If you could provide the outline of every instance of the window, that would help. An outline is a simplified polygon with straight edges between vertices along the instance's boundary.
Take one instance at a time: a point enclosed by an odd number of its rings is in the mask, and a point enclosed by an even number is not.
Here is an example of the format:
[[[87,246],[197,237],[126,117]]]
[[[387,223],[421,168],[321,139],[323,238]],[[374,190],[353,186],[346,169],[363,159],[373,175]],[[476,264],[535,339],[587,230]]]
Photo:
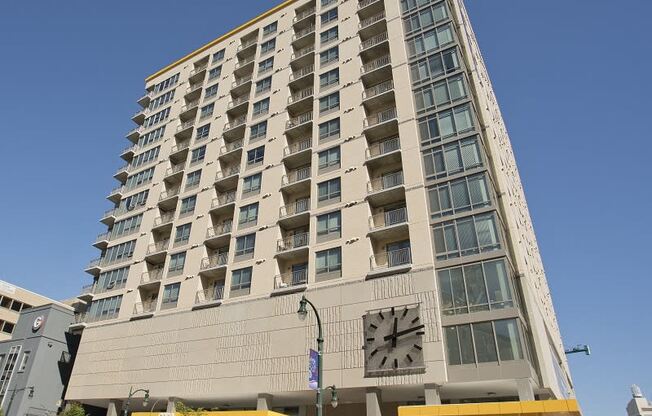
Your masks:
[[[169,102],[174,98],[175,90],[172,90],[162,95],[161,95],[150,102],[150,103],[147,109],[151,111],[161,107]]]
[[[321,215],[317,217],[317,238],[328,236],[332,236],[335,238],[341,237],[341,211],[336,211],[330,213]]]
[[[248,294],[248,292],[250,289],[252,277],[252,267],[248,267],[243,269],[235,270],[232,273],[231,291],[239,291],[246,290]]]
[[[321,23],[322,26],[334,21],[337,21],[338,17],[338,10],[336,7],[325,12],[320,15]]]
[[[338,60],[339,58],[339,52],[338,45],[334,47],[329,49],[325,51],[320,53],[320,65],[323,66],[327,65],[327,64]]]
[[[336,26],[320,33],[320,43],[321,45],[325,45],[327,43],[338,39],[338,27]]]
[[[121,295],[111,297],[93,301],[89,310],[88,315],[93,320],[101,320],[114,318],[118,316],[120,309],[122,299],[122,295]]]
[[[192,224],[191,223],[187,223],[176,228],[174,243],[176,245],[186,244],[189,240],[191,229]]]
[[[186,181],[186,185],[185,189],[187,190],[197,186],[199,185],[201,177],[201,170],[198,170],[187,174]]]
[[[255,245],[255,233],[239,237],[236,240],[236,248],[235,255],[236,257],[248,255],[251,257],[253,257]]]
[[[261,187],[262,173],[257,173],[257,174],[249,176],[243,179],[243,188],[242,192],[243,196],[249,194],[253,193],[257,193],[260,191]]]
[[[212,63],[216,63],[224,59],[225,53],[225,49],[222,49],[217,52],[213,54],[212,59]]]
[[[143,123],[143,128],[147,128],[152,126],[165,120],[169,117],[170,113],[170,107],[167,108],[153,115],[146,118]]]
[[[130,196],[122,200],[120,204],[121,211],[129,211],[134,209],[139,206],[145,206],[148,196],[150,190],[146,190]]]
[[[274,59],[274,57],[271,57],[259,62],[258,67],[258,74],[261,74],[270,70],[273,69]]]
[[[25,351],[24,350],[22,359],[18,368],[18,372],[23,372],[27,369],[27,365],[29,360],[30,355],[30,351]]]
[[[220,76],[221,75],[222,67],[223,66],[217,66],[217,67],[210,69],[208,75],[208,80],[212,80]]]
[[[479,174],[444,183],[438,186],[429,189],[429,197],[431,217],[434,219],[441,217],[484,207],[491,205],[491,200],[489,196],[489,190],[486,174]]]
[[[257,222],[258,214],[258,210],[259,206],[257,202],[253,204],[247,205],[240,208],[239,216],[239,220],[238,222],[240,226],[244,226],[255,225]]]
[[[338,247],[327,250],[316,252],[316,275],[324,274],[337,273],[338,276],[341,276],[341,266],[342,260],[341,251],[341,247]]]
[[[154,148],[146,151],[134,157],[130,165],[131,168],[136,168],[151,162],[157,159],[160,151],[160,145]]]
[[[12,334],[15,327],[15,324],[8,322],[4,322],[2,329],[2,332],[9,334]]]
[[[339,146],[319,152],[318,157],[319,161],[318,166],[319,171],[321,171],[330,168],[339,168],[341,163],[340,162],[341,155],[340,154],[340,147]]]
[[[166,126],[164,125],[143,135],[139,137],[138,146],[143,147],[150,144],[155,142],[162,138],[164,134]]]
[[[125,189],[129,190],[149,182],[152,180],[154,173],[154,167],[141,171],[128,177],[125,183]]]
[[[180,215],[191,213],[193,213],[196,205],[197,196],[195,195],[183,199],[182,198],[180,210]]]
[[[15,300],[13,300],[11,307],[12,310],[17,312],[21,312],[20,311],[22,307],[22,302]]]
[[[319,125],[319,139],[322,140],[333,138],[340,138],[340,120],[341,119],[337,118],[332,120],[325,122]]]
[[[429,111],[442,106],[450,104],[467,97],[466,89],[463,75],[458,75],[433,84],[426,85],[414,91],[417,112],[422,112]]]
[[[407,13],[417,8],[419,8],[429,4],[432,3],[436,2],[436,0],[401,0],[401,12],[403,13]]]
[[[277,30],[277,22],[273,22],[263,27],[262,32],[262,36],[264,37],[272,34],[276,32]]]
[[[256,139],[265,137],[267,132],[267,121],[263,121],[263,122],[251,126],[250,131],[250,140],[254,140]]]
[[[214,103],[211,103],[201,108],[200,113],[200,119],[203,119],[212,115],[214,111]]]
[[[260,47],[261,47],[261,55],[274,51],[276,43],[275,44],[276,40],[272,39],[262,43]]]
[[[206,151],[206,147],[205,145],[198,148],[192,150],[191,154],[190,165],[192,165],[200,162],[204,160]]]
[[[439,2],[439,3],[428,7],[417,12],[405,18],[404,19],[404,27],[406,34],[419,30],[426,29],[448,18],[445,2]]]
[[[177,73],[169,78],[155,85],[153,89],[154,94],[157,94],[177,84],[177,83],[179,79],[179,73]]]
[[[320,75],[320,88],[324,88],[332,85],[336,85],[339,84],[339,70],[340,69],[336,68]]]
[[[507,308],[514,306],[511,283],[504,260],[495,260],[437,271],[438,277],[442,311],[444,315],[452,315]]]
[[[444,327],[448,361],[448,365],[456,365],[515,360],[524,358],[519,327],[516,319],[503,320]]]
[[[204,99],[208,99],[217,95],[218,91],[218,84],[216,83],[206,88],[204,96]]]
[[[437,260],[443,260],[493,251],[501,248],[498,228],[497,219],[494,213],[487,213],[445,222],[434,226],[433,230]]]
[[[458,56],[455,47],[443,52],[435,54],[411,64],[410,68],[412,81],[414,84],[431,80],[448,73],[458,70],[460,67]]]
[[[247,152],[247,166],[251,167],[262,163],[264,159],[265,149],[264,145],[259,147],[248,151]]]
[[[180,252],[182,253],[177,253],[170,256],[170,260],[168,270],[169,273],[181,273],[184,267],[186,258],[186,252]]]
[[[168,285],[164,286],[163,297],[161,307],[163,309],[173,308],[177,306],[180,288],[180,283],[175,283]]]
[[[480,142],[476,136],[442,146],[435,147],[424,152],[424,163],[426,175],[430,177],[442,178],[448,176],[461,172],[480,167],[483,165]]]
[[[142,222],[143,214],[138,215],[134,216],[116,222],[112,228],[111,233],[111,238],[127,235],[131,234],[138,231]]]
[[[321,7],[324,8],[332,4],[337,2],[337,0],[321,0]]]
[[[340,106],[340,100],[339,91],[329,95],[325,97],[319,98],[319,113],[321,114],[336,110],[338,110]]]
[[[253,108],[252,115],[255,116],[268,113],[269,111],[270,100],[269,98],[265,98],[265,99],[259,101],[255,103],[254,102]]]
[[[340,178],[335,178],[328,181],[323,182],[318,184],[318,202],[321,203],[328,201],[335,202],[340,201],[341,193],[341,185]]]
[[[123,288],[126,284],[130,268],[129,266],[124,267],[101,273],[99,277],[95,293],[101,293],[110,290]]]
[[[198,141],[207,138],[209,134],[210,130],[210,124],[207,124],[197,128],[196,133],[196,141]]]
[[[272,76],[265,78],[257,82],[256,81],[255,93],[257,94],[261,94],[263,93],[271,90],[272,80]]]
[[[103,257],[103,262],[101,263],[108,264],[113,263],[119,261],[125,260],[132,257],[134,249],[136,244],[136,240],[132,240],[127,242],[123,243],[107,248],[105,253]]]
[[[452,136],[470,131],[474,129],[473,117],[471,108],[469,104],[460,106],[419,119],[419,133],[422,145],[427,145],[436,143],[444,139]]]

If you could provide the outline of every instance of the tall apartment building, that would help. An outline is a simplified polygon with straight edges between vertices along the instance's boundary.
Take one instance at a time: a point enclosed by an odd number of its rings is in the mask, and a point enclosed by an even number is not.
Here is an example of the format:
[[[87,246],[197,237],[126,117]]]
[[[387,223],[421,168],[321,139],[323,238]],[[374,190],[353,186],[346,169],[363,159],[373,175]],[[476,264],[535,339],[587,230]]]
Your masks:
[[[307,381],[308,349],[315,348],[316,322],[312,312],[304,322],[295,314],[303,294],[319,308],[325,332],[324,385],[336,385],[341,405],[328,414],[395,414],[397,405],[408,403],[454,403],[565,398],[574,393],[540,256],[511,145],[462,0],[288,0],[150,76],[133,120],[138,126],[126,135],[130,142],[121,155],[126,164],[114,174],[120,184],[107,196],[114,205],[101,220],[109,229],[94,242],[102,254],[86,268],[94,280],[82,296],[92,302],[80,326],[85,327],[66,399],[104,407],[114,415],[133,388],[147,388],[160,409],[176,399],[205,408],[246,409],[272,407],[288,414],[313,414],[315,397]]]
[[[11,338],[21,311],[35,306],[39,306],[55,302],[53,300],[17,286],[7,282],[0,280],[0,341],[10,340]]]

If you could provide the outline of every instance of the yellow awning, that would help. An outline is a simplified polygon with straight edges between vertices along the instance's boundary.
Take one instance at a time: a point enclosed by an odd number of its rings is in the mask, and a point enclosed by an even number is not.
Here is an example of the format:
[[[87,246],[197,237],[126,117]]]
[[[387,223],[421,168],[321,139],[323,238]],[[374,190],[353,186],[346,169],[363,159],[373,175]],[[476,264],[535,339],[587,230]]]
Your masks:
[[[464,415],[485,416],[571,416],[581,416],[579,406],[576,400],[545,400],[543,401],[491,402],[493,403],[459,404],[420,406],[400,406],[398,416],[460,416]]]

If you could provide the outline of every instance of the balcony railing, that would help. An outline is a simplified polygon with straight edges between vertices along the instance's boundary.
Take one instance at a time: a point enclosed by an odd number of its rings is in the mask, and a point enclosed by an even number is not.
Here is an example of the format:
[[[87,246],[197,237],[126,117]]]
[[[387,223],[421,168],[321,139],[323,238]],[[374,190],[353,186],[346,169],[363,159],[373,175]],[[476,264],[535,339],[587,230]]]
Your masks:
[[[182,107],[181,109],[181,113],[191,110],[199,106],[199,100],[195,100],[191,102],[190,102]]]
[[[203,82],[198,82],[194,84],[192,84],[188,87],[186,91],[186,95],[190,94],[190,93],[202,88],[203,84]]]
[[[408,219],[406,207],[401,207],[374,215],[370,217],[370,228],[373,230],[399,224],[407,223]]]
[[[309,46],[295,52],[291,57],[291,61],[293,61],[307,55],[311,53],[315,50],[314,46]]]
[[[101,257],[92,260],[87,264],[86,269],[89,269],[97,267],[100,265],[102,259]]]
[[[389,55],[388,55],[376,59],[362,66],[361,69],[362,74],[365,74],[373,71],[381,67],[391,64],[391,59]]]
[[[280,239],[277,242],[277,252],[282,252],[308,246],[309,242],[309,235],[308,231],[303,233],[295,234],[291,236]]]
[[[149,245],[147,250],[147,254],[151,254],[160,252],[165,251],[168,249],[170,241],[169,239],[166,239]]]
[[[234,175],[239,174],[240,170],[240,166],[238,164],[237,166],[233,166],[227,167],[225,169],[217,171],[215,180],[217,181],[226,178],[230,177]]]
[[[312,64],[293,72],[290,76],[290,81],[292,81],[303,77],[309,74],[314,73],[315,68],[314,64]]]
[[[102,241],[108,241],[110,237],[111,233],[109,232],[99,233],[95,240],[96,243]]]
[[[203,290],[201,290],[196,293],[195,304],[198,305],[219,301],[223,299],[224,291],[224,286],[219,285],[221,286],[217,286]]]
[[[403,171],[393,173],[389,174],[371,180],[368,184],[368,191],[371,193],[380,191],[398,186],[404,184]]]
[[[128,173],[130,164],[126,164],[120,167],[120,168],[116,170],[115,175],[117,175],[124,172],[124,173]]]
[[[243,42],[238,46],[237,51],[240,51],[245,49],[255,44],[256,44],[257,40],[258,39],[254,38]]]
[[[189,76],[192,77],[197,74],[201,72],[207,68],[207,64],[203,64],[196,67],[190,72]]]
[[[151,301],[143,302],[139,302],[134,304],[133,313],[136,316],[155,312],[157,304],[157,300],[153,300]]]
[[[369,39],[361,43],[360,48],[363,51],[388,40],[388,33],[384,32]]]
[[[305,28],[295,32],[293,39],[294,40],[299,39],[305,36],[314,32],[316,27],[314,24],[307,27]]]
[[[82,286],[80,293],[80,295],[90,295],[95,293],[96,285],[95,283],[91,284]]]
[[[249,56],[241,60],[239,60],[235,67],[235,69],[238,69],[243,67],[247,65],[255,60],[255,55],[251,56]]]
[[[224,125],[224,131],[226,131],[234,129],[245,124],[247,119],[247,115],[245,114],[234,119],[230,122]]]
[[[164,268],[159,268],[161,269],[156,269],[152,271],[142,273],[141,275],[140,284],[144,284],[156,282],[162,280],[164,272]]]
[[[388,80],[373,86],[367,89],[363,93],[363,99],[368,99],[377,96],[386,92],[394,89],[394,85],[393,80]]]
[[[247,83],[252,80],[252,76],[250,75],[248,75],[240,78],[236,78],[232,85],[232,88],[236,88]]]
[[[364,8],[380,0],[360,0],[358,3],[358,8],[359,10]]]
[[[364,119],[364,127],[371,127],[397,118],[397,113],[396,108],[390,108],[372,115]]]
[[[294,18],[294,22],[297,22],[302,20],[314,14],[315,14],[315,9],[316,8],[312,7],[301,12],[297,13],[295,17]]]
[[[367,150],[366,155],[368,159],[374,158],[400,149],[400,140],[398,136],[375,143],[371,144]]]
[[[382,11],[382,12],[374,16],[365,19],[360,22],[359,28],[362,29],[372,25],[377,22],[385,19],[386,15],[385,11]]]
[[[224,252],[226,253],[221,253],[209,256],[202,259],[200,267],[200,270],[206,270],[211,269],[217,267],[225,266],[228,262],[229,252]]]
[[[155,227],[170,223],[174,220],[175,212],[173,211],[169,211],[171,212],[166,212],[155,218],[154,223]]]
[[[284,149],[284,155],[287,156],[298,153],[311,148],[312,146],[312,139],[310,138],[306,138],[308,139],[304,139],[292,144]]]
[[[211,227],[207,230],[206,237],[208,239],[223,235],[231,232],[232,230],[232,221],[228,221],[218,225],[214,227]]]
[[[314,95],[314,89],[313,87],[309,87],[302,90],[292,95],[288,98],[288,103],[290,104],[295,103],[304,99],[310,97]]]
[[[236,198],[236,192],[234,191],[231,191],[220,194],[217,198],[213,199],[211,208],[214,208],[228,204],[234,202]]]
[[[309,211],[310,207],[310,201],[309,197],[304,199],[301,199],[294,202],[281,207],[279,213],[280,218],[282,218],[298,214]]]
[[[193,127],[195,123],[195,120],[189,120],[178,125],[177,130],[177,132],[179,132]]]
[[[311,177],[311,166],[309,165],[288,172],[286,176],[285,174],[282,179],[282,185],[287,185],[291,184],[307,179]]]
[[[388,268],[411,264],[412,263],[411,254],[411,250],[409,246],[405,248],[388,251],[371,256],[371,268],[375,270],[376,269]]]
[[[243,147],[243,140],[241,139],[231,143],[227,143],[224,147],[223,145],[220,150],[220,154],[225,154],[241,148]]]
[[[275,278],[275,289],[281,289],[293,286],[303,285],[307,283],[308,277],[308,272],[307,268],[278,275]]]
[[[190,142],[190,140],[186,140],[186,141],[179,142],[179,143],[171,148],[171,154],[173,154],[184,150],[188,148],[189,148]]]
[[[228,104],[227,108],[230,109],[238,106],[249,101],[249,96],[248,94],[246,95],[240,96],[234,99]]]
[[[74,318],[75,324],[80,324],[89,322],[89,320],[87,318],[89,317],[86,312],[79,312],[81,313],[76,313],[74,314]]]
[[[185,166],[185,164],[183,163],[181,163],[179,164],[167,169],[165,175],[165,177],[168,177],[175,174],[183,171]]]
[[[180,191],[180,187],[176,187],[165,191],[161,192],[159,199],[159,201],[163,201],[164,200],[178,195]]]
[[[313,112],[311,111],[289,119],[286,123],[286,130],[289,129],[293,128],[312,121],[313,119]]]

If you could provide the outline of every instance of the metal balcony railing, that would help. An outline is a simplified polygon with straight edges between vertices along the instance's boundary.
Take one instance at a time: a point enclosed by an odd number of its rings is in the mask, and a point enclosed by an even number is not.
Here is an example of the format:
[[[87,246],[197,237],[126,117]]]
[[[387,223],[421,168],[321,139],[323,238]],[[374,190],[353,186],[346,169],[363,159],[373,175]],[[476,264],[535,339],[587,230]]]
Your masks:
[[[284,156],[289,156],[303,151],[312,148],[312,141],[311,137],[306,139],[300,140],[292,144],[284,149]]]
[[[177,130],[177,132],[179,132],[193,127],[195,123],[195,120],[189,120],[178,125]]]
[[[309,74],[314,73],[315,68],[314,64],[312,64],[293,72],[290,76],[290,81],[292,81],[303,77]]]
[[[233,166],[227,167],[222,170],[217,171],[215,180],[217,181],[239,174],[240,170],[240,166],[238,164],[237,166]]]
[[[216,254],[203,258],[200,266],[200,270],[206,270],[211,269],[217,267],[225,266],[228,261],[229,251],[228,252]]]
[[[86,269],[90,269],[96,267],[98,267],[100,264],[102,259],[101,257],[92,260],[87,264]]]
[[[245,76],[240,78],[236,78],[232,85],[232,88],[235,88],[247,83],[252,80],[252,76],[250,75]]]
[[[208,228],[206,235],[207,240],[208,239],[223,235],[231,232],[232,230],[232,221],[228,221],[213,227]]]
[[[231,191],[220,194],[217,198],[213,199],[211,207],[214,208],[225,205],[229,203],[233,203],[235,201],[236,197],[236,192],[234,191]]]
[[[279,289],[306,284],[308,279],[308,272],[307,268],[278,275],[275,278],[275,289]]]
[[[74,318],[75,324],[79,324],[88,322],[88,316],[86,312],[80,312],[74,314]]]
[[[221,300],[223,299],[224,291],[224,286],[219,285],[214,287],[203,290],[201,290],[196,293],[195,304],[198,305],[204,304]]]
[[[287,185],[295,183],[311,177],[311,167],[310,165],[304,166],[288,172],[287,174],[282,177],[282,185]]]
[[[370,217],[370,229],[373,230],[399,224],[407,223],[408,219],[408,216],[406,207],[402,207],[376,214]]]
[[[191,102],[190,102],[182,107],[180,112],[183,113],[187,111],[191,110],[198,107],[199,103],[199,100],[195,100]]]
[[[312,121],[313,119],[313,112],[311,111],[289,119],[286,123],[286,130],[293,128]]]
[[[155,312],[157,303],[156,299],[151,301],[143,302],[139,302],[134,304],[133,313],[134,316]]]
[[[91,284],[82,286],[80,293],[80,295],[88,295],[93,294],[95,293],[96,285],[95,283]]]
[[[293,61],[307,55],[311,53],[315,50],[314,46],[309,46],[299,50],[292,54],[291,59],[291,61]]]
[[[240,43],[240,44],[237,49],[238,52],[243,50],[257,43],[257,39],[255,38],[253,38]]]
[[[295,32],[294,36],[293,37],[293,41],[301,38],[314,32],[315,32],[316,27],[314,24]]]
[[[187,141],[180,142],[176,145],[171,148],[171,154],[172,154],[188,149],[190,142],[190,140],[185,140]]]
[[[243,59],[239,60],[235,67],[236,70],[243,67],[247,65],[255,60],[255,55],[251,56],[249,56]]]
[[[238,106],[249,101],[249,96],[248,94],[246,95],[240,96],[232,100],[227,106],[228,109],[230,109]]]
[[[166,212],[155,218],[154,223],[155,227],[170,223],[174,220],[175,213],[176,212],[172,211],[170,212]]]
[[[368,192],[371,193],[380,191],[398,186],[404,184],[403,171],[393,173],[389,174],[371,180],[368,184]]]
[[[189,86],[186,91],[186,95],[187,95],[197,90],[202,88],[203,84],[203,80],[202,82],[198,82]]]
[[[147,255],[161,252],[167,250],[169,246],[170,240],[166,239],[161,241],[150,244],[147,249]]]
[[[373,71],[381,67],[391,64],[391,59],[389,55],[388,55],[381,57],[374,60],[362,66],[361,69],[362,74],[365,74]]]
[[[196,67],[190,72],[189,76],[192,77],[197,74],[203,71],[207,68],[207,64],[203,64]]]
[[[361,43],[360,48],[361,51],[363,51],[388,40],[388,33],[384,32],[369,39]]]
[[[159,199],[159,201],[163,201],[164,200],[178,195],[180,191],[180,187],[176,187],[165,191],[161,192]]]
[[[365,127],[371,127],[397,118],[397,112],[396,108],[390,108],[385,110],[384,110],[365,118],[363,123]]]
[[[296,14],[296,15],[293,20],[295,23],[304,19],[314,14],[315,14],[315,9],[316,8],[312,7],[307,9]]]
[[[394,89],[394,85],[393,80],[387,80],[373,86],[367,89],[363,93],[363,99],[368,99],[377,96],[386,92]]]
[[[365,19],[360,22],[359,27],[361,29],[363,29],[367,27],[372,25],[377,22],[385,19],[386,15],[385,11],[382,11],[382,12],[374,16]]]
[[[277,252],[282,252],[308,246],[309,242],[309,235],[308,231],[303,233],[295,234],[291,236],[280,239],[277,242]]]
[[[310,207],[310,201],[309,197],[304,199],[300,199],[290,204],[281,207],[279,211],[279,217],[282,218],[298,214],[309,211]]]
[[[151,271],[142,273],[141,275],[140,284],[144,284],[156,282],[162,280],[164,272],[164,268],[159,268],[161,269],[156,269]]]
[[[231,121],[224,126],[224,131],[226,131],[234,129],[245,124],[247,119],[247,115],[246,114],[244,115],[236,118]]]
[[[381,0],[360,0],[358,3],[358,10],[362,9],[370,5],[379,1]]]
[[[378,269],[395,267],[403,265],[411,264],[412,260],[411,257],[411,250],[409,246],[405,248],[388,251],[371,256],[370,260],[371,262],[371,268],[374,270]]]
[[[179,164],[167,169],[165,175],[165,177],[168,177],[175,174],[183,171],[185,166],[185,164],[183,163],[181,163]]]
[[[106,240],[108,241],[110,238],[111,233],[109,232],[99,233],[95,240],[95,242],[98,242]]]
[[[288,104],[291,104],[297,102],[314,95],[314,88],[312,87],[308,87],[296,93],[291,95],[288,99]]]
[[[377,157],[400,149],[400,140],[398,136],[394,137],[377,142],[370,145],[366,152],[366,158],[369,159]]]
[[[228,143],[220,148],[220,154],[225,154],[241,148],[242,148],[244,143],[242,139],[241,139],[230,143]]]

